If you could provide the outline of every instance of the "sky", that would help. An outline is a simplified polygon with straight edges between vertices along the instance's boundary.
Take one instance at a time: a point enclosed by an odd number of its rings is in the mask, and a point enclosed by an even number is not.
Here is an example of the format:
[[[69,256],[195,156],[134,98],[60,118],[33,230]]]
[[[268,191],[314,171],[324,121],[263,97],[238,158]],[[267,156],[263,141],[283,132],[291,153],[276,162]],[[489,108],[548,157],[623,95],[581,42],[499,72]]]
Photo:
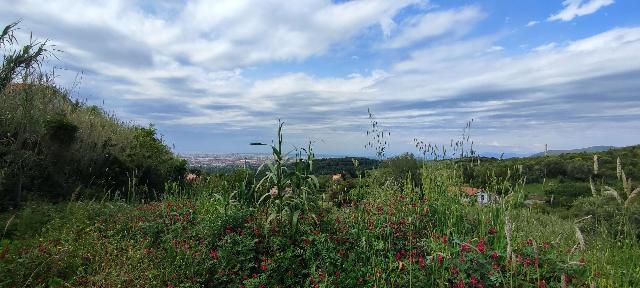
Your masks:
[[[74,89],[73,96],[92,104],[100,105],[123,120],[143,125],[154,124],[166,143],[179,153],[267,152],[264,146],[248,146],[250,142],[270,143],[275,137],[278,118],[285,122],[285,141],[292,147],[312,141],[317,153],[340,155],[370,155],[376,153],[366,149],[369,109],[383,129],[390,132],[389,153],[416,152],[414,139],[436,144],[447,144],[459,138],[466,123],[472,119],[471,138],[479,153],[504,153],[517,155],[543,151],[546,143],[550,149],[567,149],[601,145],[624,146],[640,143],[640,0],[578,0],[458,1],[394,0],[347,1],[310,0],[298,1],[257,0],[206,1],[194,0],[164,0],[56,1],[0,0],[0,21],[6,24],[21,19],[18,35],[24,39],[31,33],[61,50],[46,64],[56,71],[58,84]]]

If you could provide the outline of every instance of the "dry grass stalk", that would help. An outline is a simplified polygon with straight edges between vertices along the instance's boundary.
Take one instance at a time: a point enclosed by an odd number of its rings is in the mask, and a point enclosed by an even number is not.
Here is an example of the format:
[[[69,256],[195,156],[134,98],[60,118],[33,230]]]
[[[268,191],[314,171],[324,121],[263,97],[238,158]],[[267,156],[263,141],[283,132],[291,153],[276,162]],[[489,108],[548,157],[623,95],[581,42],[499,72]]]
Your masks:
[[[623,191],[624,189],[628,196],[630,193],[629,188],[630,184],[624,172],[624,170],[621,170],[621,174],[623,187]]]
[[[593,168],[594,174],[598,174],[598,155],[593,155]]]
[[[622,174],[622,167],[620,157],[617,157],[617,162],[616,167],[617,173],[617,177],[620,181]]]
[[[597,192],[595,186],[591,177],[589,178],[589,182],[592,194],[594,197],[597,196]]]
[[[15,217],[17,215],[15,214],[13,215],[11,215],[13,216],[9,218],[5,225],[3,233],[1,238],[0,239],[0,240],[4,239],[4,237],[9,226]]]
[[[622,203],[622,199],[621,198],[616,190],[608,186],[605,186],[604,189],[605,191],[602,193],[606,196],[611,196],[615,198],[620,203]]]
[[[627,208],[636,198],[640,197],[640,187],[638,187],[632,192],[625,202],[624,207]]]
[[[579,226],[574,226],[577,240],[578,240],[578,242],[580,250],[585,250],[586,248],[585,240],[583,235],[578,227]]]
[[[508,215],[505,215],[505,232],[507,243],[507,259],[510,260],[511,260],[512,253],[511,240],[513,226]]]

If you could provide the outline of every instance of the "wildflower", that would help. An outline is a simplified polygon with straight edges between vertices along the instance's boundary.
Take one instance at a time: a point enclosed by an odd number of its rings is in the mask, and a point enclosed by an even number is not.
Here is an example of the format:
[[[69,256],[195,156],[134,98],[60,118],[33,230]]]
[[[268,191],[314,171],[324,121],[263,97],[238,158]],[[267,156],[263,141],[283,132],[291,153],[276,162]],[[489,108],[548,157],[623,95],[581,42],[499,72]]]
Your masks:
[[[260,270],[264,271],[267,270],[267,266],[263,264],[261,265],[260,266]]]
[[[213,260],[217,260],[219,259],[218,252],[217,250],[211,250],[209,256],[210,254],[210,256]]]
[[[465,288],[465,284],[463,279],[461,279],[453,286],[456,288]]]
[[[491,254],[491,258],[495,260],[498,258],[498,255],[496,251],[495,251]]]
[[[399,261],[402,259],[402,254],[399,252],[397,252],[395,256],[396,260]]]
[[[423,256],[419,256],[419,259],[418,257],[420,267],[423,268],[426,266],[426,262],[424,257]]]
[[[539,280],[538,287],[539,288],[546,288],[547,286],[546,282],[544,281],[546,280],[541,280],[540,282]]]
[[[440,265],[443,261],[443,259],[444,257],[440,254],[437,255],[437,260]]]
[[[489,232],[490,235],[494,235],[497,234],[497,229],[495,227],[491,227],[488,232]]]
[[[471,248],[468,243],[462,243],[461,247],[460,249],[461,253],[469,252],[471,249]]]
[[[252,276],[254,279],[258,278],[257,274],[255,273],[254,272]]]
[[[495,270],[500,270],[500,266],[499,264],[494,262],[492,265],[492,269]]]
[[[479,283],[476,277],[475,276],[471,276],[470,283],[471,284],[474,286],[478,285]]]
[[[480,241],[479,241],[476,246],[476,248],[480,253],[484,253],[485,251],[485,243],[484,239]]]
[[[449,236],[445,235],[442,237],[442,242],[443,244],[447,244],[448,242],[448,237]]]

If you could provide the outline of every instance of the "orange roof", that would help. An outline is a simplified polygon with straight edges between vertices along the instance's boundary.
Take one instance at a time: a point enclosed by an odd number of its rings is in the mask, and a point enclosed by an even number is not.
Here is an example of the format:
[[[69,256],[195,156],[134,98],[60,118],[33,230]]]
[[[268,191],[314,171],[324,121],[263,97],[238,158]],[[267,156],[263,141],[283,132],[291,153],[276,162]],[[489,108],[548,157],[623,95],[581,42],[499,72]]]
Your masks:
[[[463,186],[462,191],[468,195],[472,196],[477,194],[478,192],[482,191],[481,189],[470,187],[464,187]]]

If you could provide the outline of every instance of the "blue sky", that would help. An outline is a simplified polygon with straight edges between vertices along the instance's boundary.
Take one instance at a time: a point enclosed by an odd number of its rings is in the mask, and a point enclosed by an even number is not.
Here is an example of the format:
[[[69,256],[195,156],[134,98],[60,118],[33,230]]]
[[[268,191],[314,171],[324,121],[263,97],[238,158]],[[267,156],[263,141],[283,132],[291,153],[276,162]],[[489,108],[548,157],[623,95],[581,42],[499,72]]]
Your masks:
[[[384,128],[392,132],[390,152],[415,151],[412,139],[441,144],[459,136],[466,122],[474,118],[472,137],[479,152],[524,154],[543,150],[546,143],[552,150],[601,145],[625,146],[640,143],[640,56],[640,0],[496,1],[435,1],[411,0],[329,1],[320,0],[294,1],[235,0],[231,1],[52,1],[0,0],[0,17],[5,24],[22,18],[20,34],[46,38],[62,51],[47,64],[58,69],[58,83],[70,86],[80,72],[83,78],[74,94],[90,103],[103,105],[122,119],[145,125],[153,122],[168,144],[174,145],[177,152],[263,152],[247,142],[271,142],[279,118],[286,122],[285,137],[294,146],[313,140],[319,154],[371,155],[365,148],[369,107]]]

